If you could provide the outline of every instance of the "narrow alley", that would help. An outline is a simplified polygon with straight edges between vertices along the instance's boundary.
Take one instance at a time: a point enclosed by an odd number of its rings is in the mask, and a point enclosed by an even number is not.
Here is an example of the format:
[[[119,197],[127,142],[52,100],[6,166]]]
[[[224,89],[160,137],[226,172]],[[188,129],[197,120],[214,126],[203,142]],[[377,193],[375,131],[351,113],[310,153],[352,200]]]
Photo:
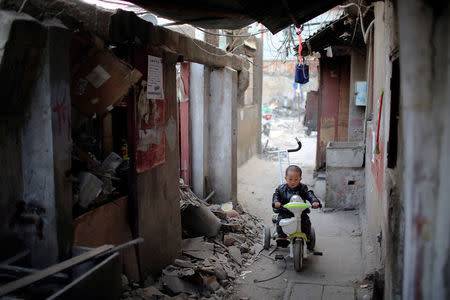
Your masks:
[[[266,2],[248,0],[0,0],[0,279],[0,299],[223,300],[336,300],[450,300],[450,186],[446,181],[450,174],[449,1],[403,0],[285,0]]]
[[[266,256],[275,249],[275,241],[271,242],[273,247],[250,267],[247,273],[236,281],[238,286],[236,294],[245,298],[268,299],[360,299],[372,291],[360,287],[370,287],[363,283],[364,276],[363,271],[362,248],[359,210],[345,211],[335,211],[331,209],[324,210],[313,210],[310,217],[317,236],[316,250],[321,251],[324,256],[310,256],[305,263],[304,269],[301,273],[295,272],[292,258],[288,258],[284,261],[274,261],[275,254],[288,255],[289,249],[278,249],[271,257]],[[238,201],[247,212],[263,219],[265,224],[271,224],[272,214],[271,204],[273,191],[280,184],[279,177],[279,168],[276,156],[266,152],[260,157],[254,157],[238,169]],[[303,172],[302,182],[315,191],[316,195],[321,199],[325,199],[325,191],[320,179],[316,180],[313,175],[316,150],[316,136],[306,136],[301,128],[295,127],[296,119],[282,119],[275,123],[271,131],[270,143],[274,147],[281,149],[293,148],[295,141],[292,137],[295,133],[302,143],[302,150],[290,154],[290,162],[301,167]],[[260,283],[255,281],[267,279],[273,276],[278,276],[272,280]],[[287,163],[285,157],[282,161],[284,168]],[[254,176],[254,174],[264,174],[264,176]]]

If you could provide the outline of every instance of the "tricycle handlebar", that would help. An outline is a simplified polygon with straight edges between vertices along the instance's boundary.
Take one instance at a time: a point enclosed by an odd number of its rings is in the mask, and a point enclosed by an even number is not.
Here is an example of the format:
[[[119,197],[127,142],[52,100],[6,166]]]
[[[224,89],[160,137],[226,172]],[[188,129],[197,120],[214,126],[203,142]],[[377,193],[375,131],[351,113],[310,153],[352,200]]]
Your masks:
[[[297,141],[298,147],[294,149],[290,149],[286,150],[289,152],[295,152],[299,151],[302,147],[302,143],[300,141],[296,136],[295,139]]]

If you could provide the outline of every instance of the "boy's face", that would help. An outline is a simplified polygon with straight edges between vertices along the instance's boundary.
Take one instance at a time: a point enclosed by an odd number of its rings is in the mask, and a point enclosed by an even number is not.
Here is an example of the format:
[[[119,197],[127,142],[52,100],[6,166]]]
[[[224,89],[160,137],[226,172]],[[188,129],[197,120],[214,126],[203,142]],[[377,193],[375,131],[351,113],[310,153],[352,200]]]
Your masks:
[[[299,184],[301,180],[301,176],[299,172],[292,171],[288,171],[287,176],[286,174],[285,179],[288,185],[291,189],[297,187]]]

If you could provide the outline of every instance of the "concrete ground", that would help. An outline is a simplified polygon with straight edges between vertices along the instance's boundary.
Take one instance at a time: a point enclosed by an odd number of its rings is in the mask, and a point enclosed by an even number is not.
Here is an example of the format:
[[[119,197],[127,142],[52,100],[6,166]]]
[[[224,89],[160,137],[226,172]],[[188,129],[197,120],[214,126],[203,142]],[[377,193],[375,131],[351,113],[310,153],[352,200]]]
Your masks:
[[[263,251],[259,259],[247,268],[236,281],[234,297],[239,299],[359,299],[371,291],[359,288],[363,277],[363,266],[361,252],[361,235],[358,211],[348,211],[324,212],[320,210],[314,210],[310,215],[311,221],[316,231],[316,251],[323,251],[323,256],[311,256],[305,261],[304,270],[298,273],[294,270],[293,261],[290,257],[285,260],[277,261],[267,256],[270,251]],[[278,162],[267,155],[263,155],[252,159],[238,169],[238,201],[246,211],[263,219],[266,224],[271,224],[272,211],[271,206],[271,200],[274,189],[279,183]],[[314,191],[316,186],[320,191],[315,192],[322,200],[324,195],[322,186],[317,185],[312,175],[315,161],[315,136],[308,137],[300,133],[299,137],[304,145],[301,151],[291,156],[291,163],[298,164],[303,170],[303,182],[309,185]],[[289,129],[277,128],[271,140],[271,144],[278,147],[295,146],[295,140],[289,141],[291,133]],[[288,248],[277,250],[272,256],[278,254],[289,255]],[[263,280],[281,274],[275,278],[264,282],[255,282],[255,280]],[[271,250],[275,247],[273,242]]]

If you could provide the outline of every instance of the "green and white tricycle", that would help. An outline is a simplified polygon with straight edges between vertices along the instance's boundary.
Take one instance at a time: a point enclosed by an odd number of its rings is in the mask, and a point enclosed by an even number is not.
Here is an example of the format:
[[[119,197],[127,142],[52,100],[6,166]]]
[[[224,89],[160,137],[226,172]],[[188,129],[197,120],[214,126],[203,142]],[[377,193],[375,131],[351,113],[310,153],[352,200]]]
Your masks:
[[[282,206],[294,214],[294,217],[279,220],[279,223],[284,233],[288,236],[290,252],[289,256],[293,258],[294,263],[294,267],[297,272],[301,271],[303,267],[303,259],[308,258],[308,245],[310,249],[314,249],[316,240],[314,228],[311,226],[311,236],[309,241],[306,234],[301,231],[301,216],[303,211],[311,207],[311,205],[302,201],[299,195],[295,195],[291,197],[290,202]],[[277,236],[276,226],[277,214],[271,219],[274,224],[273,229],[273,233],[271,236],[271,231],[269,226],[265,225],[263,232],[263,245],[265,249],[269,249],[271,237],[275,240]],[[321,252],[312,252],[316,255],[321,255]]]

